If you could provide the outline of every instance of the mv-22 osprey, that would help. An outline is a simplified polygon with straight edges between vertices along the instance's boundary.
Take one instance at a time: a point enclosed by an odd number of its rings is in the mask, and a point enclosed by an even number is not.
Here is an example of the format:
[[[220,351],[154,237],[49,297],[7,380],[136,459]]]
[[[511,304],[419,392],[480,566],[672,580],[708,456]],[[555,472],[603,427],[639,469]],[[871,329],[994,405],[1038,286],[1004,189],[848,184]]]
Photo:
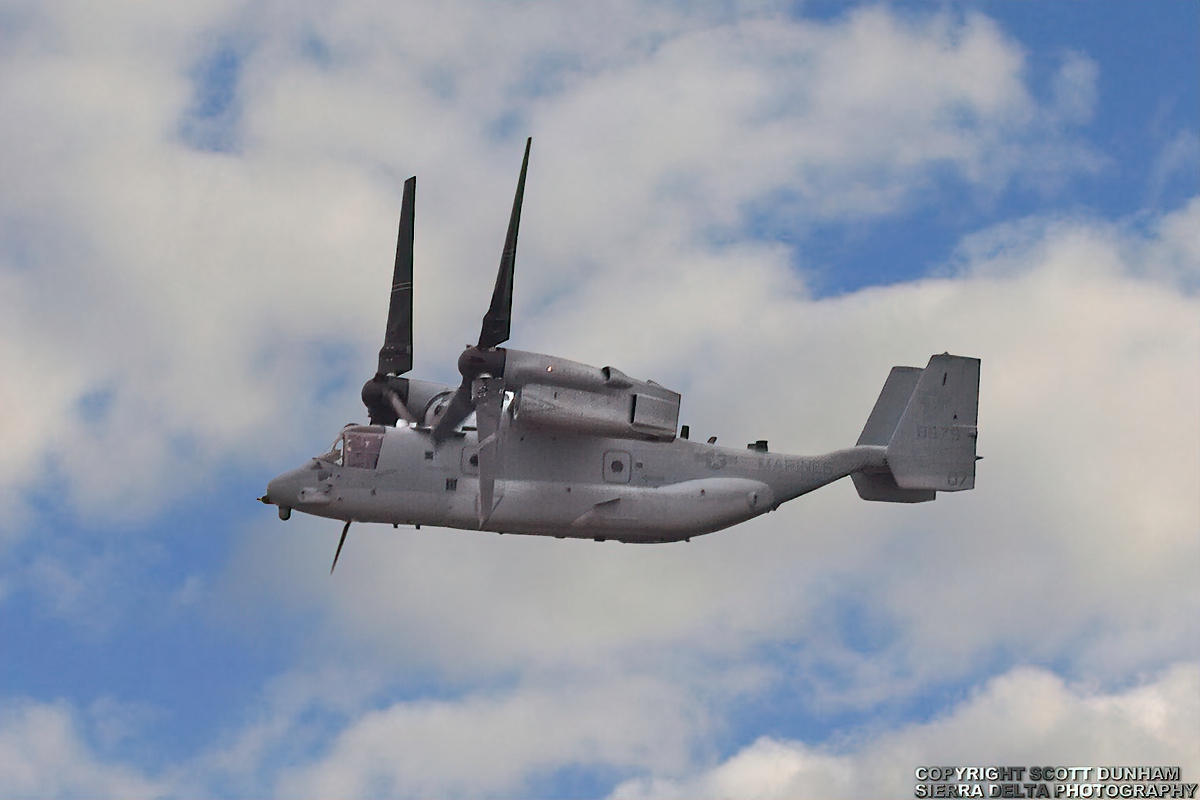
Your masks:
[[[346,521],[333,562],[335,567],[351,522],[373,522],[640,543],[676,542],[731,526],[778,508],[782,503],[849,475],[862,499],[906,503],[934,500],[937,492],[969,490],[974,487],[979,360],[946,354],[933,356],[925,368],[894,366],[855,446],[816,456],[773,455],[761,439],[742,450],[689,441],[687,425],[677,431],[681,395],[654,382],[635,379],[610,366],[599,368],[556,357],[500,347],[509,339],[518,228],[531,141],[527,143],[494,291],[476,346],[468,346],[457,361],[462,380],[458,388],[401,377],[412,368],[413,251],[415,176],[405,182],[387,329],[376,373],[361,390],[371,424],[345,426],[329,452],[273,479],[261,501],[277,506],[282,520],[295,511]]]

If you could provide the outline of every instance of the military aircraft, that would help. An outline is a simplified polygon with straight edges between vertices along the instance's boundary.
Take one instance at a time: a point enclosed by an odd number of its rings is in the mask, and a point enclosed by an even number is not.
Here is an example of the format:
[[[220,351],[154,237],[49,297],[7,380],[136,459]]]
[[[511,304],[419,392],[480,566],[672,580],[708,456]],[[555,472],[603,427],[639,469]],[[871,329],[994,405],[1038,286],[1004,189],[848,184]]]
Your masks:
[[[467,347],[457,360],[462,383],[456,387],[402,377],[412,368],[413,255],[415,176],[404,184],[395,267],[385,335],[375,375],[361,389],[370,425],[347,424],[328,452],[271,480],[261,502],[275,505],[285,521],[293,510],[346,522],[333,561],[335,567],[352,521],[420,525],[637,543],[676,542],[729,527],[778,508],[783,503],[848,475],[865,500],[911,503],[933,500],[938,492],[974,488],[979,359],[935,354],[924,368],[894,366],[855,446],[819,456],[771,454],[764,439],[737,449],[690,441],[688,425],[677,430],[681,395],[652,381],[635,379],[610,366],[598,368],[562,358],[501,347],[509,338],[518,230],[531,141],[526,146],[493,295],[476,345]]]

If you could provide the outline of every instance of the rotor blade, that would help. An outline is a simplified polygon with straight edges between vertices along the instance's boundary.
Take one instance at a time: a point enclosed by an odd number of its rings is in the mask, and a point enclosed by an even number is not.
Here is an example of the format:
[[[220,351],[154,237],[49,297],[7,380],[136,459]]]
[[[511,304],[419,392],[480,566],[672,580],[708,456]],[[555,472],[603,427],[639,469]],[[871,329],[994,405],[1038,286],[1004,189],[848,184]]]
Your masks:
[[[471,398],[471,387],[469,379],[465,379],[455,392],[445,410],[434,426],[431,436],[436,444],[445,440],[455,428],[463,422],[471,413],[474,409],[474,404]]]
[[[413,263],[413,252],[416,176],[405,181],[404,187],[395,264],[384,344],[380,351],[377,375],[401,375],[412,369]]]
[[[479,498],[478,517],[479,529],[482,529],[490,517],[495,505],[494,495],[495,481],[495,461],[497,457],[497,445],[494,440],[481,446],[478,451],[478,457],[480,473],[479,480]]]
[[[479,502],[478,515],[481,528],[490,516],[494,503],[494,487],[496,476],[500,427],[505,389],[503,380],[495,378],[480,378],[473,384],[473,397],[475,404],[478,441],[479,489]]]
[[[332,575],[340,556],[351,522],[349,519],[343,529],[331,568],[331,575]]]
[[[495,347],[508,340],[510,335],[513,283],[519,224],[522,202],[531,143],[531,136],[527,141],[507,234],[501,259],[491,304],[483,320],[478,347],[483,348]]]
[[[395,390],[389,387],[383,392],[386,397],[395,411],[398,419],[403,419],[406,423],[411,423],[415,422],[415,417],[404,403],[399,395]]]
[[[494,377],[488,378],[478,378],[473,384],[472,398],[476,412],[477,420],[478,441],[481,445],[487,440],[493,439],[498,432],[503,405],[505,386],[503,379]]]

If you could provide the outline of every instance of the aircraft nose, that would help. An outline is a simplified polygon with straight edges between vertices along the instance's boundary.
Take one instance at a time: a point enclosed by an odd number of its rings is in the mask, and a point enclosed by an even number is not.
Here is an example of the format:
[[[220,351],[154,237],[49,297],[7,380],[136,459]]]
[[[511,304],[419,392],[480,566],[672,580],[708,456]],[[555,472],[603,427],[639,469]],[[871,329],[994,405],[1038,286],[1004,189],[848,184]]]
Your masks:
[[[292,508],[299,503],[307,469],[301,468],[286,472],[269,481],[266,494],[259,499],[264,503],[276,505],[279,509],[280,518],[285,520],[289,518]]]

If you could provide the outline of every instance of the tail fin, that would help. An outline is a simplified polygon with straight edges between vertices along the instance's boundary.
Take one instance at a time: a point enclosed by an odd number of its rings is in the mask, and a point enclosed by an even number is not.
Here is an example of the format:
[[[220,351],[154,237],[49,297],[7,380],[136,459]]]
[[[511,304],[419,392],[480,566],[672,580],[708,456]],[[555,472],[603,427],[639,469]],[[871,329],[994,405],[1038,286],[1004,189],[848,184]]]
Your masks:
[[[887,446],[887,471],[855,473],[852,478],[862,499],[892,502],[921,502],[934,499],[937,491],[960,491],[974,488],[979,369],[979,359],[942,354],[933,356],[924,370],[905,366],[893,368],[858,441],[860,445]]]

